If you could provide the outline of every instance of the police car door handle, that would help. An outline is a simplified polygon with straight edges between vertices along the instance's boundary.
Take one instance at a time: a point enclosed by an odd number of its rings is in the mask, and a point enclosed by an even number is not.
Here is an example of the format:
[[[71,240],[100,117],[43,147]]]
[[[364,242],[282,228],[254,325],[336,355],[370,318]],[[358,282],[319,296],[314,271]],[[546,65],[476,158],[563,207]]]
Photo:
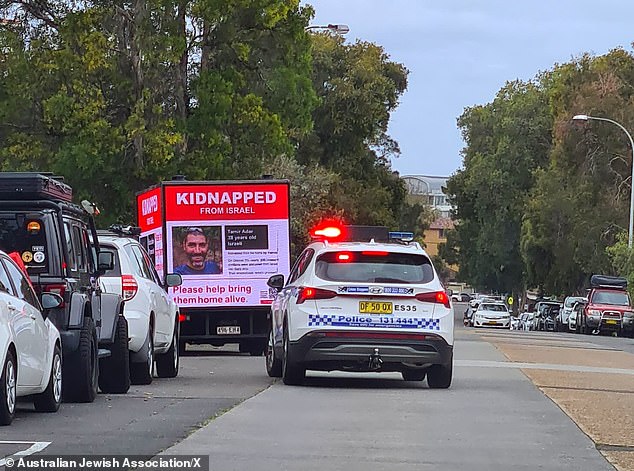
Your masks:
[[[7,303],[7,308],[11,311],[15,311],[18,309],[15,306],[10,303]]]

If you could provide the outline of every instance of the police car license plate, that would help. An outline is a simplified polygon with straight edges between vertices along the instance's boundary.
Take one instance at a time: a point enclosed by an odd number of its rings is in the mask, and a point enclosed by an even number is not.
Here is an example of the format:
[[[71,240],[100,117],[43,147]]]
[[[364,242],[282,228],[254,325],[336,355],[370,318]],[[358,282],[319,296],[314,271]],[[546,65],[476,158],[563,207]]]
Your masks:
[[[220,335],[225,335],[240,334],[241,330],[240,326],[218,326],[217,329],[217,334]]]
[[[359,301],[359,313],[364,314],[393,314],[393,307],[392,302],[375,302]]]
[[[607,322],[605,323],[610,324],[617,324],[617,320],[611,319],[609,319],[605,321]]]

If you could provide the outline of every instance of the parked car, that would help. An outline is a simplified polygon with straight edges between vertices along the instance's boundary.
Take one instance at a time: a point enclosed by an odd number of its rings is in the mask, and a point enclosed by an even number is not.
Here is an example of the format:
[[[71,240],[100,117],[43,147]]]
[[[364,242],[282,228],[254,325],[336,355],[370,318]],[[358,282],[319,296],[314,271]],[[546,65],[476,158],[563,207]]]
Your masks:
[[[463,292],[458,294],[455,293],[451,295],[452,301],[455,302],[467,302],[471,301],[472,297],[469,293]]]
[[[525,312],[520,315],[520,319],[519,323],[518,330],[522,330],[527,331],[535,330],[534,327],[533,322],[535,315],[533,312]]]
[[[27,276],[15,262],[4,252],[0,250],[0,366],[0,425],[9,425],[14,417],[17,397],[30,396],[37,411],[46,412],[54,412],[59,409],[62,398],[62,355],[60,333],[48,318],[49,309],[59,307],[63,300],[58,294],[43,293],[41,304]]]
[[[473,316],[473,323],[474,327],[493,327],[510,328],[510,314],[505,304],[498,302],[490,302],[482,302],[478,307]]]
[[[573,306],[572,311],[568,319],[568,327],[569,331],[573,331],[576,333],[580,333],[581,322],[580,321],[583,310],[587,302],[587,298],[581,298],[581,300],[576,302]]]
[[[177,377],[179,369],[179,308],[166,291],[168,287],[178,286],[183,282],[180,274],[168,274],[164,283],[158,274],[148,254],[139,242],[132,236],[134,232],[117,226],[114,231],[99,231],[101,250],[113,254],[114,266],[98,279],[104,292],[120,294],[125,301],[124,314],[129,326],[129,349],[130,379],[132,384],[150,384],[153,379],[154,364],[158,377]]]
[[[82,201],[81,206],[72,203],[72,188],[64,183],[63,178],[47,174],[24,172],[0,172],[0,247],[8,252],[17,252],[23,261],[37,294],[48,292],[59,294],[64,300],[58,307],[51,309],[48,317],[60,332],[63,362],[63,399],[67,402],[93,402],[99,389],[109,393],[126,393],[130,386],[127,362],[127,323],[123,315],[123,302],[120,296],[101,292],[95,280],[113,264],[109,254],[101,253],[96,232],[95,217],[98,213],[96,206],[87,201]]]
[[[580,321],[580,332],[585,333],[611,333],[632,336],[634,332],[634,310],[627,289],[627,280],[623,278],[603,275],[592,275],[591,280],[591,287],[588,297],[588,301],[581,312]]]
[[[558,313],[561,306],[560,303],[552,301],[540,301],[535,306],[534,330],[541,331],[555,331],[555,323],[554,318]]]
[[[519,330],[519,325],[520,321],[519,316],[511,316],[510,321],[510,330]]]
[[[573,310],[573,306],[578,302],[586,298],[575,296],[569,296],[565,298],[562,308],[559,311],[559,312],[555,318],[555,330],[559,332],[565,332],[569,330],[569,317]]]

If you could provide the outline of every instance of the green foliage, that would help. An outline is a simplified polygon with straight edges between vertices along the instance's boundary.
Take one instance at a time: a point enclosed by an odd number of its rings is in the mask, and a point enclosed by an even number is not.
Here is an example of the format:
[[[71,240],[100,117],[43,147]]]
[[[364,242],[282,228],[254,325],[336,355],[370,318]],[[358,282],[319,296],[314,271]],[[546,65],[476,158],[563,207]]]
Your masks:
[[[594,121],[579,125],[571,122],[572,115],[583,114],[614,119],[630,130],[634,124],[633,92],[630,84],[634,82],[634,57],[623,50],[617,49],[597,58],[586,55],[541,73],[530,83],[515,82],[504,86],[492,103],[467,109],[459,121],[467,146],[464,151],[464,168],[451,178],[448,185],[459,222],[442,253],[447,261],[460,264],[460,277],[478,288],[510,292],[531,286],[556,295],[580,292],[592,273],[630,273],[617,235],[628,225],[631,163],[631,150],[624,132],[612,124]]]
[[[388,120],[408,82],[405,67],[390,61],[381,47],[366,42],[346,46],[341,38],[305,32],[313,13],[312,7],[300,7],[299,0],[101,0],[78,2],[25,0],[0,3],[0,14],[16,10],[25,21],[20,27],[0,25],[0,170],[41,170],[62,173],[80,198],[92,199],[102,208],[101,224],[134,221],[134,193],[178,173],[192,180],[254,179],[265,173],[292,180],[292,229],[295,252],[305,245],[307,230],[319,217],[336,215],[354,223],[397,225],[400,213],[414,210],[402,207],[406,193],[403,183],[390,169],[389,158],[398,155],[398,145],[387,136]]]
[[[611,246],[606,249],[607,254],[617,275],[624,277],[628,280],[628,289],[630,296],[634,296],[634,249],[628,248],[628,237],[627,233],[618,233],[616,242]]]
[[[551,119],[548,110],[546,97],[541,87],[533,83],[511,82],[502,89],[491,104],[467,109],[458,121],[467,145],[464,151],[464,167],[449,179],[447,187],[451,202],[457,207],[455,216],[460,222],[450,233],[442,254],[448,262],[460,264],[460,277],[479,289],[508,292],[523,286],[525,271],[520,251],[520,238],[522,217],[528,196],[534,182],[534,170],[547,163],[550,144]]]

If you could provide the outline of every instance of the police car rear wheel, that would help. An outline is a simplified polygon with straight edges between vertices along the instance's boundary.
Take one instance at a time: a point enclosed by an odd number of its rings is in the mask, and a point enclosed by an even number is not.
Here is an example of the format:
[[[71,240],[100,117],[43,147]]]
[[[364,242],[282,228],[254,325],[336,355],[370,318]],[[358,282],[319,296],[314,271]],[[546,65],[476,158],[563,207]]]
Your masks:
[[[429,388],[434,389],[445,389],[450,387],[452,381],[453,359],[447,364],[442,365],[440,364],[431,366],[427,373],[427,380]]]
[[[293,361],[290,355],[289,348],[290,350],[290,343],[287,329],[285,327],[284,332],[282,370],[282,378],[285,385],[301,385],[305,377],[305,369]]]
[[[425,369],[408,369],[402,371],[402,376],[405,381],[422,381],[426,378],[427,370]]]

